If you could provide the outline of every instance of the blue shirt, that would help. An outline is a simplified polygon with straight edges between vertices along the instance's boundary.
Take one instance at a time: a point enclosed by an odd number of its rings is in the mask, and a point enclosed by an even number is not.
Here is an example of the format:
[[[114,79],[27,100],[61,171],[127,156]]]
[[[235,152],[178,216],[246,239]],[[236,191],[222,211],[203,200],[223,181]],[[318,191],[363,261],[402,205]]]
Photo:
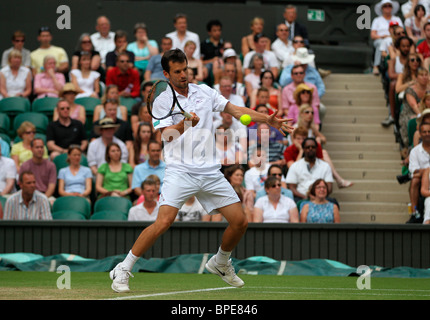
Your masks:
[[[70,167],[63,168],[59,171],[58,175],[58,179],[64,180],[64,186],[65,192],[71,193],[73,192],[77,192],[81,194],[85,191],[86,183],[86,178],[92,178],[92,173],[90,168],[84,166],[80,166],[79,170],[76,175],[73,175],[70,170]]]
[[[2,156],[10,158],[10,147],[9,143],[4,140],[1,138],[0,137],[1,154]]]
[[[140,188],[143,181],[150,175],[157,175],[160,179],[160,192],[161,190],[161,185],[162,187],[164,177],[166,164],[162,161],[161,160],[159,164],[157,167],[153,167],[149,165],[149,161],[145,161],[145,162],[140,164],[136,166],[133,173],[132,184],[132,189],[139,188]]]
[[[320,98],[324,95],[326,90],[325,85],[318,71],[314,68],[308,65],[306,69],[306,73],[304,79],[305,82],[309,82],[313,84],[317,87],[318,94]],[[284,87],[294,81],[291,79],[291,72],[293,65],[288,65],[283,69],[279,80],[279,84],[283,87]]]

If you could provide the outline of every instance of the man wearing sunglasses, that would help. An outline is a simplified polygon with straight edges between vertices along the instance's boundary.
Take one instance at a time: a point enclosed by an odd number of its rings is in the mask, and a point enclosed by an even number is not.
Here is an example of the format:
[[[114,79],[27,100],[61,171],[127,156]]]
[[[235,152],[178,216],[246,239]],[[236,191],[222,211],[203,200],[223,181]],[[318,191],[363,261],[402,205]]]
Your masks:
[[[117,56],[116,67],[109,69],[106,75],[106,87],[113,84],[118,86],[119,96],[136,98],[140,95],[140,76],[138,71],[134,68],[130,68],[130,60],[129,56],[125,51]]]
[[[328,195],[332,192],[333,178],[331,169],[328,163],[318,158],[317,157],[317,141],[313,138],[307,138],[302,142],[303,153],[304,157],[292,164],[288,171],[286,179],[287,187],[292,191],[296,202],[302,199],[306,199],[309,186],[318,179],[324,179],[328,185]]]
[[[13,33],[12,40],[12,47],[9,47],[11,48],[5,50],[2,55],[1,66],[2,68],[8,65],[8,57],[10,52],[14,49],[20,51],[22,55],[22,66],[29,67],[31,66],[30,52],[29,50],[24,48],[25,38],[25,34],[21,31],[16,31]]]

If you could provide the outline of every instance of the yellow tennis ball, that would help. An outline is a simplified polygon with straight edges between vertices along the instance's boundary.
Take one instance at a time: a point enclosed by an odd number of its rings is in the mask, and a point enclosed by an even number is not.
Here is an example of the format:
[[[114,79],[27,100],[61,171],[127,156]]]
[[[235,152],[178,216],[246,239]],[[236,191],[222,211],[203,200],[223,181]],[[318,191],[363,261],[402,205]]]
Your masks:
[[[243,114],[240,118],[240,122],[244,125],[246,126],[250,124],[252,120],[250,115],[246,114]]]

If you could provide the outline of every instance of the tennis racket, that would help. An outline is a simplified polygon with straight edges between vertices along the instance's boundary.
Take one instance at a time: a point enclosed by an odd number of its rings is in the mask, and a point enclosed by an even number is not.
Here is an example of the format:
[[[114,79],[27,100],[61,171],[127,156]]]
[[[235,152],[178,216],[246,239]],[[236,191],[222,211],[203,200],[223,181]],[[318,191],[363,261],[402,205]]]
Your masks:
[[[147,105],[148,111],[152,118],[159,120],[167,119],[170,116],[178,114],[182,114],[185,118],[189,119],[193,116],[184,110],[183,110],[178,101],[174,90],[172,86],[168,81],[162,80],[157,80],[153,85],[148,95],[147,100]]]

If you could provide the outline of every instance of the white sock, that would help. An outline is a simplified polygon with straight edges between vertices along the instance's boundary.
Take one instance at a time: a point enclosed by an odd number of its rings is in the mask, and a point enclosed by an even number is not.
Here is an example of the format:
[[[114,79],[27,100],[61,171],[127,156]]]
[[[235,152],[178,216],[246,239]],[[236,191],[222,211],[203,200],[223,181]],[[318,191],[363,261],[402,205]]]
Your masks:
[[[128,271],[131,271],[134,265],[137,261],[140,258],[134,255],[133,254],[131,250],[130,250],[124,261],[122,263],[123,267]]]
[[[216,255],[216,257],[215,259],[218,264],[223,265],[227,264],[228,261],[230,257],[231,253],[231,252],[223,251],[220,246],[219,249]]]

